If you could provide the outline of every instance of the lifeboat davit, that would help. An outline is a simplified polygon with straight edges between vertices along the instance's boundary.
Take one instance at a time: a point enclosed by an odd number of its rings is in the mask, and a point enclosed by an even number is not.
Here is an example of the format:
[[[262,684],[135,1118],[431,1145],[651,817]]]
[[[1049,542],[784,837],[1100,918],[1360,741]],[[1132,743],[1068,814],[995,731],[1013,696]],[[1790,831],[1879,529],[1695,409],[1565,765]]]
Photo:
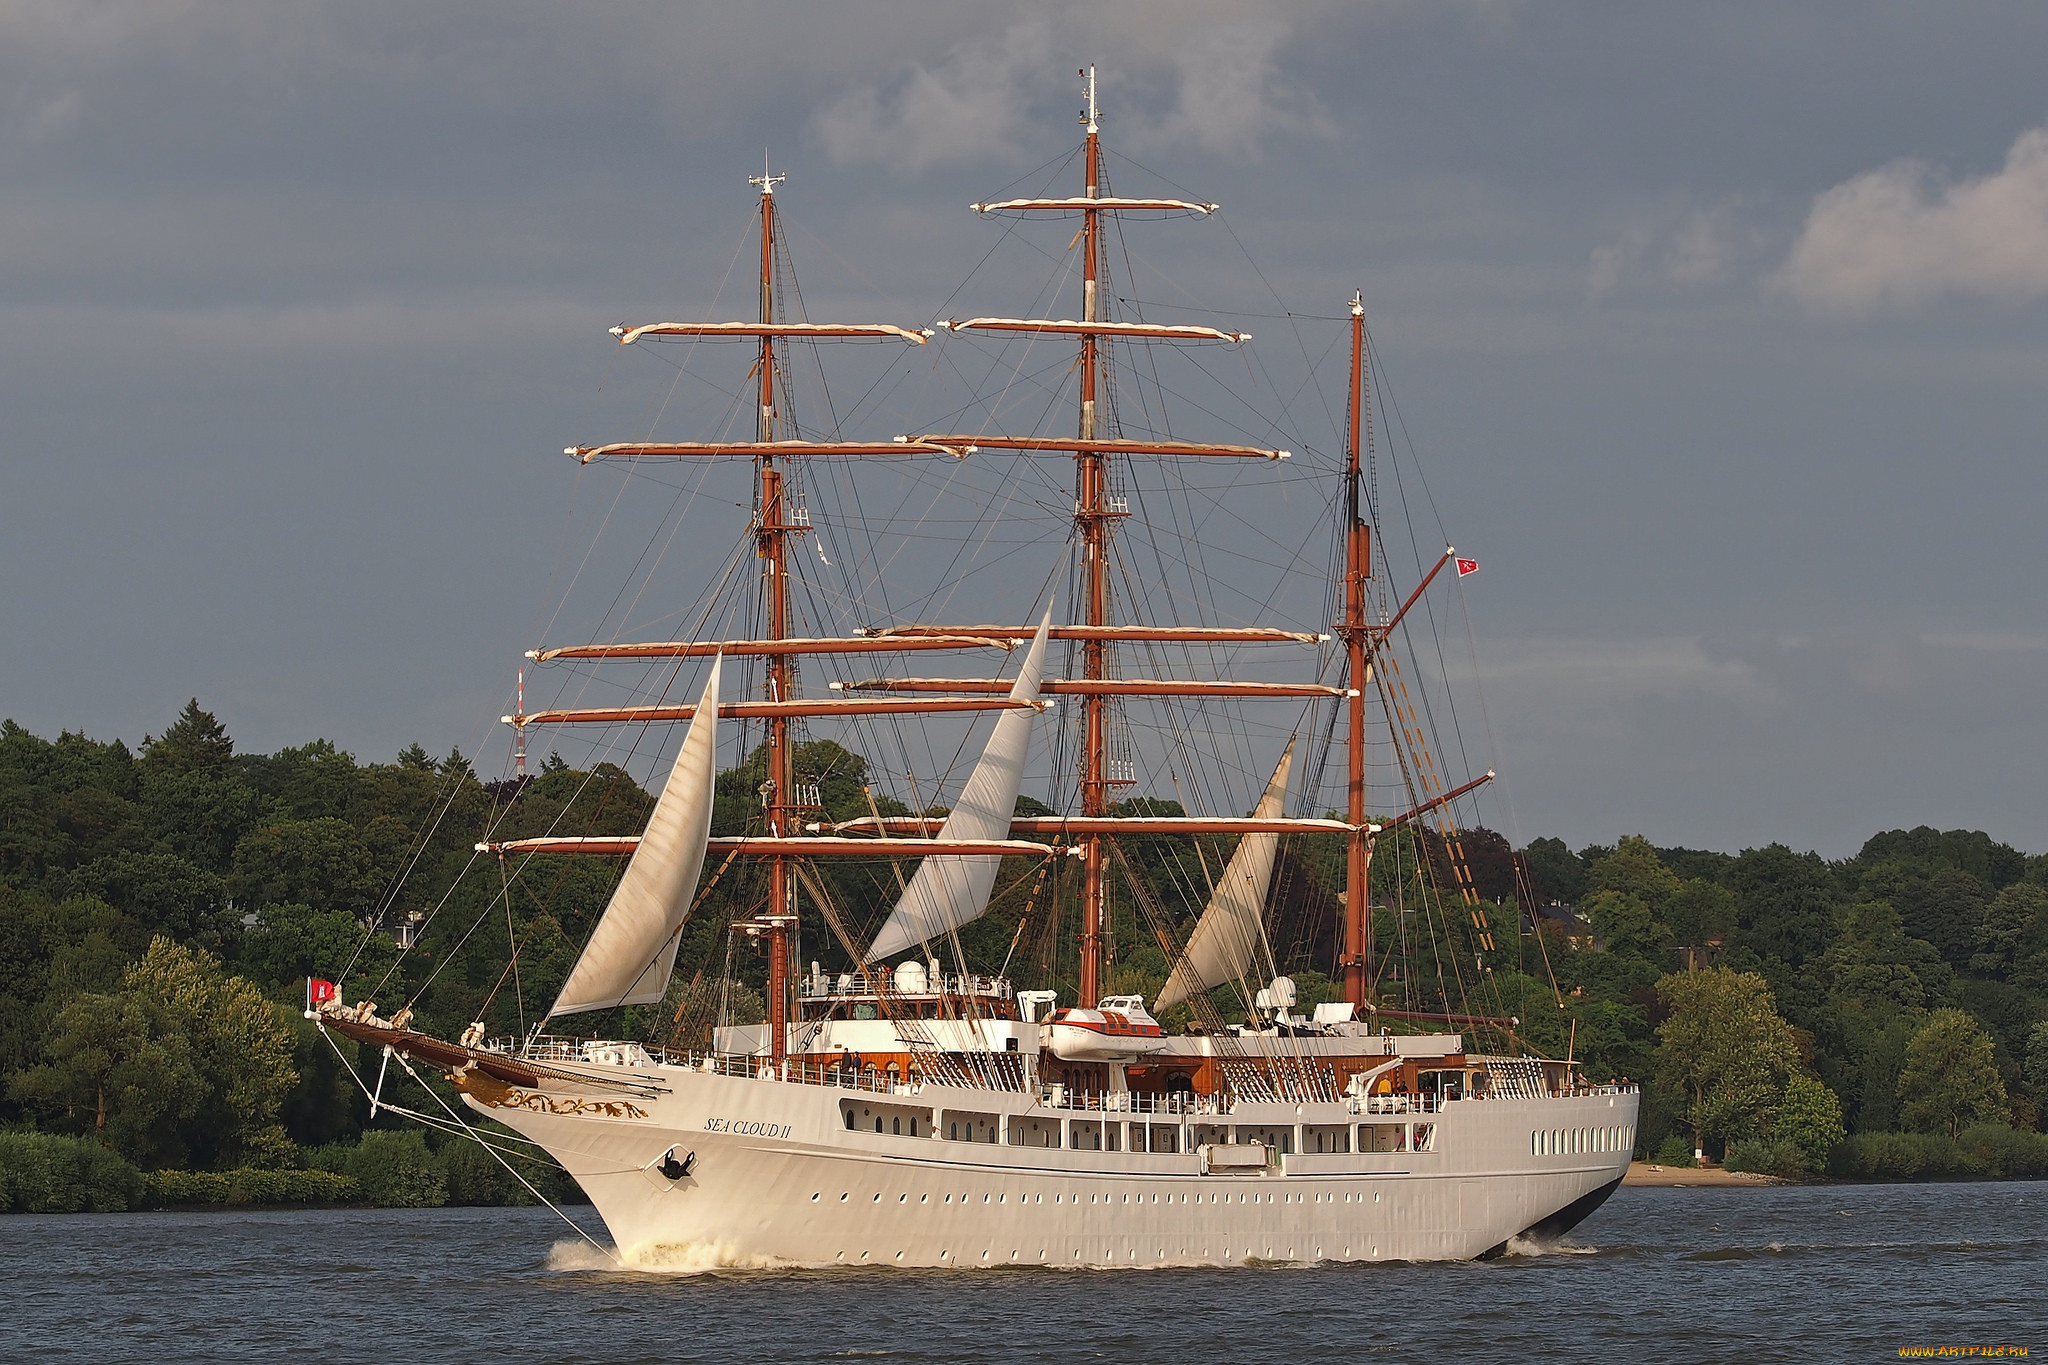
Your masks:
[[[1104,997],[1096,1009],[1059,1009],[1046,1020],[1047,1045],[1058,1058],[1069,1061],[1125,1061],[1161,1050],[1167,1042],[1162,1028],[1145,1009],[1142,995]]]

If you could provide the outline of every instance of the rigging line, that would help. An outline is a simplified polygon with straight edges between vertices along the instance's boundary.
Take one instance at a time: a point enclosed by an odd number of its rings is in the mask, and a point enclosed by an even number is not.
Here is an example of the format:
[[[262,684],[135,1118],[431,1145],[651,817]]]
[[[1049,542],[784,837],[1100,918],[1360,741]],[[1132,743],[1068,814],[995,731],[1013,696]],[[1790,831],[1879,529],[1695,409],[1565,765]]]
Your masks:
[[[457,942],[454,949],[435,966],[426,979],[409,996],[409,1000],[417,1000],[430,988],[449,962],[454,961],[480,926],[495,904],[495,897],[491,905],[487,904]],[[545,832],[551,835],[575,807],[576,800],[583,792],[588,790],[596,776],[594,764],[593,770],[585,774],[578,786],[576,794],[558,811]],[[467,876],[480,854],[473,853],[469,861],[444,895],[442,901],[422,926],[422,931],[431,924],[456,888]],[[554,897],[566,880],[569,871],[566,866],[557,872],[554,886],[545,897],[535,897],[537,905],[544,910],[552,904]],[[602,815],[605,803],[609,798],[610,793],[608,788],[597,809],[591,813],[589,828]],[[633,728],[636,733],[633,749],[637,751],[638,744],[649,728],[647,723]],[[385,978],[378,983],[379,992],[398,964],[394,963],[392,968],[386,972]],[[495,822],[486,831],[487,841],[489,835],[496,833]],[[706,611],[707,619],[710,610],[715,609],[716,601],[715,597]],[[523,882],[523,874],[514,871],[513,876]],[[508,889],[507,894],[507,911],[510,916],[510,898]],[[737,563],[737,555],[728,563]]]
[[[651,440],[653,433],[672,402],[682,376],[701,339],[693,335],[685,344],[684,360],[676,366],[677,372],[655,413],[648,421],[646,439]],[[750,232],[743,230],[733,255],[729,260],[726,270],[714,295],[714,303],[721,298],[741,253],[745,250]]]
[[[494,1158],[538,1200],[545,1205],[596,1249],[620,1266],[625,1265],[617,1255],[597,1242],[567,1215],[528,1181],[493,1147],[478,1136],[468,1123],[435,1091],[420,1078],[403,1051],[395,1054],[408,1074],[422,1087],[449,1116],[452,1121],[458,1124],[485,1149],[491,1152]]]
[[[360,941],[337,979],[337,986],[344,982],[391,908],[395,906],[397,898],[461,791],[461,779],[458,770],[440,774],[440,780],[447,784],[445,797],[438,782],[434,799],[439,805],[432,821],[415,839],[406,863],[392,878],[379,898],[371,919],[371,927]]]
[[[1183,312],[1231,318],[1245,318],[1259,320],[1288,320],[1349,322],[1349,315],[1323,315],[1294,311],[1270,314],[1233,309],[1210,309],[1187,304],[1119,297],[1118,301],[1138,306],[1165,309],[1174,312]]]
[[[1368,355],[1373,371],[1373,386],[1380,399],[1382,410],[1392,415],[1416,469],[1416,475],[1423,488],[1425,498],[1436,521],[1440,532],[1444,532],[1444,522],[1428,483],[1426,472],[1421,466],[1414,442],[1393,394],[1390,375],[1369,327],[1365,337]],[[1392,456],[1393,432],[1389,429],[1389,455]]]

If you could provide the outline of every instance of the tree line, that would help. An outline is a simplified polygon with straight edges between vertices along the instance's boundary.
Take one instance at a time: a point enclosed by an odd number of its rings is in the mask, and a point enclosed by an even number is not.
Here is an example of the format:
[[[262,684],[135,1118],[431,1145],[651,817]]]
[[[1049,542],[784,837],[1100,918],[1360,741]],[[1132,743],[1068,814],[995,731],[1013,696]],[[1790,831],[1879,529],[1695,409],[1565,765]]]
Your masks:
[[[449,1037],[478,1022],[490,1036],[526,1034],[542,1017],[618,878],[619,859],[552,857],[499,861],[475,850],[479,838],[638,833],[653,798],[615,765],[576,770],[552,754],[531,778],[484,782],[458,750],[436,760],[415,743],[389,763],[361,763],[326,741],[250,755],[198,701],[137,747],[64,732],[52,741],[0,722],[0,1129],[0,1172],[23,1167],[21,1140],[82,1143],[142,1173],[324,1171],[389,1203],[530,1198],[508,1173],[370,1116],[352,1046],[335,1047],[300,1016],[305,978],[339,979],[352,1000],[412,1005],[419,1026]],[[1859,1161],[1877,1175],[1989,1169],[1949,1150],[1986,1128],[2032,1137],[2048,1092],[2048,863],[1970,831],[1883,832],[1840,863],[1774,845],[1733,854],[1654,846],[1637,836],[1575,852],[1554,838],[1517,850],[1489,830],[1383,836],[1372,865],[1377,987],[1386,1001],[1516,1019],[1512,1038],[1474,1038],[1576,1059],[1593,1078],[1644,1081],[1643,1150],[1680,1159],[1692,1151],[1788,1170]],[[579,1022],[602,1033],[702,1045],[716,1019],[756,1019],[766,965],[729,925],[761,908],[765,882],[753,864],[710,860],[665,1002]],[[1112,987],[1155,996],[1232,840],[1124,839],[1110,935]],[[990,913],[959,935],[968,965],[1073,994],[1076,899],[1070,869],[1006,859]],[[1280,967],[1296,976],[1305,1005],[1327,998],[1343,878],[1341,842],[1318,836],[1286,844],[1268,922]],[[803,896],[802,959],[842,971],[893,902],[902,868],[868,862],[823,864]],[[869,790],[866,760],[833,742],[800,745],[796,766],[832,821],[911,810]],[[765,763],[760,749],[718,778],[715,833],[758,829]],[[221,1181],[132,1187],[190,1191],[282,1186]],[[1179,814],[1177,803],[1141,797],[1124,810]],[[39,1160],[100,1171],[92,1154]],[[2023,1167],[2025,1139],[1991,1164]],[[1227,1017],[1243,1006],[1226,988],[1212,1002]]]

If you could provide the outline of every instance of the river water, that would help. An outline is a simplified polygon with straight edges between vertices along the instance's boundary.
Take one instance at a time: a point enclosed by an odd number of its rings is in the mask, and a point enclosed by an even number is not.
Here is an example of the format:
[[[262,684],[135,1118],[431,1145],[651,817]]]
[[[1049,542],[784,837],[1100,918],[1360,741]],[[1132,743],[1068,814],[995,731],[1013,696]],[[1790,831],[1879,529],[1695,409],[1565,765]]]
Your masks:
[[[904,1361],[1307,1365],[1343,1361],[1823,1362],[1897,1360],[1901,1347],[2017,1345],[2048,1354],[2048,1183],[1622,1190],[1562,1246],[1466,1265],[1266,1266],[1138,1271],[619,1271],[546,1210],[303,1211],[0,1217],[0,1360],[421,1362]],[[588,1208],[571,1211],[601,1234]]]

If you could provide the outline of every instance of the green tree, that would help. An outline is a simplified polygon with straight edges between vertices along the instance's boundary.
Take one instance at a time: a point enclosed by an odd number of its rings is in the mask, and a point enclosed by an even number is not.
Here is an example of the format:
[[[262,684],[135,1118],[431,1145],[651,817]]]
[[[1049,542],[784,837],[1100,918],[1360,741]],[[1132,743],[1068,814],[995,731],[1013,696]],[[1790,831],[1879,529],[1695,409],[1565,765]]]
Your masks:
[[[9,1089],[14,1097],[61,1119],[66,1126],[87,1131],[134,1162],[175,1161],[185,1155],[176,1129],[200,1110],[207,1090],[187,1037],[167,1011],[138,995],[78,994],[56,1014],[44,1046],[47,1062],[16,1077]]]
[[[1535,892],[1540,900],[1575,905],[1584,892],[1586,884],[1586,870],[1582,860],[1559,838],[1540,838],[1532,841],[1524,852],[1524,858],[1535,883]]]
[[[345,820],[329,817],[305,820],[285,820],[260,826],[241,839],[234,853],[234,871],[229,883],[238,900],[252,908],[288,902],[307,904],[324,911],[341,911],[358,918],[367,916],[375,906],[384,884],[373,854],[357,831]]]
[[[1752,950],[1765,964],[1773,960],[1795,968],[1831,943],[1835,927],[1834,906],[1839,894],[1834,872],[1815,854],[1796,854],[1782,844],[1774,844],[1761,849],[1745,850],[1729,869],[1726,883],[1738,898],[1737,943]]]
[[[226,729],[211,712],[203,710],[194,697],[190,700],[177,719],[161,737],[144,736],[142,761],[146,772],[224,771],[231,765],[234,754],[233,742]]]
[[[2037,1106],[2044,1112],[2048,1112],[2048,1020],[2036,1025],[2029,1036],[2025,1064],[2026,1080]]]
[[[227,896],[222,879],[178,854],[159,851],[140,852],[124,850],[99,859],[73,873],[65,885],[69,894],[107,902],[145,927],[182,939],[217,937],[226,930],[221,921]]]
[[[1610,953],[1661,960],[1670,945],[1669,929],[1656,919],[1650,906],[1639,896],[1611,890],[1597,891],[1582,903],[1580,909],[1591,921],[1601,947]]]
[[[1684,882],[1665,907],[1664,913],[1674,944],[1694,951],[1694,960],[1703,966],[1706,959],[1703,955],[1728,941],[1735,928],[1737,917],[1737,903],[1733,893],[1711,881],[1695,878]]]
[[[1797,1048],[1791,1027],[1778,1013],[1768,984],[1758,975],[1717,968],[1666,976],[1656,984],[1657,993],[1670,1012],[1657,1031],[1657,1081],[1675,1100],[1674,1108],[1694,1134],[1696,1146],[1711,1138],[1727,1141],[1769,1130],[1785,1080],[1796,1066]]]
[[[291,1145],[278,1121],[279,1109],[298,1077],[292,1066],[293,1036],[289,1016],[246,979],[226,974],[218,958],[158,936],[123,978],[127,991],[152,1003],[174,1021],[191,1041],[194,1059],[208,1086],[207,1102],[190,1138],[196,1155],[225,1165],[270,1163],[290,1157]]]
[[[1833,1151],[1846,1138],[1841,1101],[1831,1089],[1818,1079],[1795,1073],[1788,1078],[1774,1129],[1774,1136],[1799,1148],[1811,1170],[1824,1170]]]
[[[1945,1133],[1951,1138],[1971,1123],[2007,1123],[2011,1118],[2006,1089],[1996,1067],[1994,1039],[1969,1015],[1958,1009],[1934,1010],[1909,1042],[1897,1086],[1902,1121],[1916,1131]]]
[[[1976,949],[1969,961],[1970,970],[2005,977],[2048,928],[2048,889],[2032,883],[2016,882],[2002,889],[1985,908],[1976,932]]]
[[[1615,892],[1636,897],[1646,905],[1653,916],[1659,916],[1682,888],[1681,879],[1663,864],[1652,845],[1643,836],[1632,835],[1622,838],[1614,851],[1594,862],[1587,872],[1590,890]]]

